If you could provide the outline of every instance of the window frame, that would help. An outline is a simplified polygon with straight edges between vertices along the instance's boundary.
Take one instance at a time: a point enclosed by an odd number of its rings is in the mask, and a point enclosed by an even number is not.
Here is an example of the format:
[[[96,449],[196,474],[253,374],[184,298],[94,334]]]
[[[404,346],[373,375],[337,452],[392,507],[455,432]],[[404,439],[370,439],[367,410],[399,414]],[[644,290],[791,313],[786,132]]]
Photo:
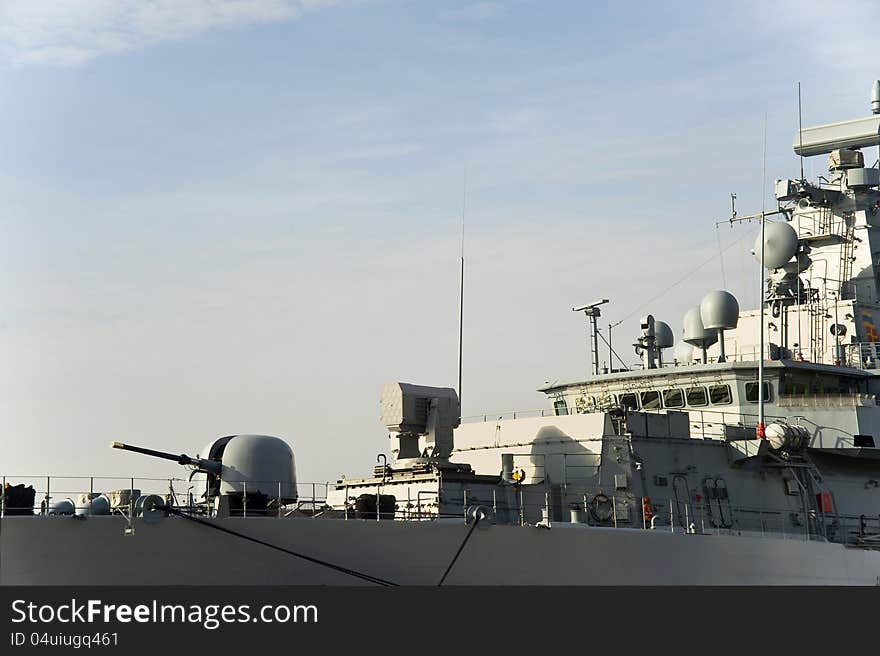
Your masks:
[[[688,407],[705,407],[709,405],[709,396],[707,387],[704,385],[695,385],[695,386],[684,388],[686,405]],[[703,403],[692,403],[690,397],[690,392],[693,390],[702,390],[704,401]]]
[[[733,402],[733,396],[731,386],[728,384],[717,384],[715,385],[707,386],[708,390],[710,405],[731,405]],[[719,389],[721,388],[726,388],[726,401],[721,401],[717,402],[713,400],[713,389]]]
[[[639,402],[639,393],[635,392],[626,392],[618,395],[617,401],[617,405],[621,406],[626,410],[634,411],[638,411],[640,409]],[[635,407],[628,407],[624,405],[623,398],[630,396],[635,400]]]
[[[744,388],[745,400],[747,403],[754,404],[758,404],[758,381],[746,381]],[[763,383],[765,387],[765,395],[764,402],[772,402],[773,398],[772,389],[772,384],[768,381],[764,381]],[[754,400],[750,399],[749,390],[749,386],[754,386],[755,393]]]
[[[685,397],[684,388],[676,387],[674,388],[669,388],[662,390],[663,404],[665,408],[681,408],[685,407]],[[680,395],[680,403],[676,405],[674,404],[670,404],[667,398],[667,392],[678,392]]]
[[[639,402],[642,410],[649,409],[647,410],[661,409],[663,408],[662,395],[659,390],[646,390],[639,393]],[[648,394],[656,395],[656,405],[646,406],[644,397]]]

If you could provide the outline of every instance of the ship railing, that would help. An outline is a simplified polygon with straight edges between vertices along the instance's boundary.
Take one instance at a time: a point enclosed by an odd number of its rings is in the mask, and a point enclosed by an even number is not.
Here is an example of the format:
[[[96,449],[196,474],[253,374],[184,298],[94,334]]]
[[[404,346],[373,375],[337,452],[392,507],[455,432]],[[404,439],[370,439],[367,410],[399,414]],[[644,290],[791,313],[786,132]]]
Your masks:
[[[490,412],[477,415],[466,416],[461,418],[461,423],[475,423],[506,420],[529,417],[545,417],[572,414],[577,414],[573,411],[562,411],[558,413],[554,408],[540,408],[538,409],[516,410],[510,410],[495,412]]]
[[[748,430],[756,428],[760,416],[756,413],[749,413],[715,410],[704,410],[688,407],[680,410],[689,414],[690,437],[700,437],[704,439],[715,439],[720,440],[736,438],[728,428]],[[787,421],[789,418],[779,415],[764,415],[765,424],[775,421]],[[638,412],[662,414],[668,411],[675,411],[678,409],[671,408],[669,409],[642,409]]]
[[[871,370],[880,368],[880,342],[858,342],[860,343],[841,344],[846,365],[863,370]]]
[[[32,515],[77,514],[94,511],[99,504],[113,514],[131,515],[139,511],[138,500],[154,495],[161,497],[165,504],[196,514],[211,513],[204,501],[204,481],[172,477],[166,478],[119,476],[74,476],[2,475],[0,479],[0,517],[8,515]],[[224,483],[237,487],[240,493],[241,505],[233,510],[233,514],[245,516],[273,514],[278,516],[303,515],[318,516],[326,507],[326,501],[331,483],[297,483],[296,500],[292,498],[288,483],[280,481],[239,480],[224,478]],[[13,488],[28,490],[26,496],[33,490],[33,505],[23,505],[15,500],[22,495]],[[102,495],[106,497],[106,504],[94,500]]]
[[[725,439],[729,437],[725,426],[747,429],[756,428],[759,418],[758,414],[716,410],[703,410],[689,407],[687,408],[651,408],[633,409],[631,411],[662,414],[668,411],[681,411],[689,413],[690,432],[691,436],[698,436],[704,439]],[[545,409],[488,413],[461,418],[463,423],[476,423],[528,417],[544,417],[579,414],[572,409],[557,412],[554,408]],[[787,421],[788,418],[782,415],[765,415],[765,424],[774,421]],[[861,395],[872,397],[859,400],[858,404],[869,405],[873,395]],[[802,404],[792,403],[792,406]]]
[[[833,541],[852,545],[875,546],[880,539],[880,515],[825,513],[802,509],[731,505],[726,501],[671,497],[649,501],[631,494],[604,492],[602,488],[578,485],[563,485],[541,489],[536,486],[513,486],[505,496],[502,487],[494,488],[490,498],[476,495],[465,488],[458,495],[432,490],[422,490],[413,498],[396,498],[393,511],[382,507],[381,490],[376,495],[375,520],[429,521],[444,518],[465,518],[469,507],[479,505],[491,509],[494,521],[507,524],[570,523],[707,535],[758,535],[769,538]],[[8,506],[7,495],[0,495],[0,516],[19,514],[54,515],[61,501],[69,500],[75,511],[88,509],[87,500],[104,493],[129,491],[129,495],[118,495],[124,503],[110,507],[110,512],[131,518],[134,513],[134,490],[142,497],[157,493],[170,505],[196,513],[211,512],[192,497],[193,482],[188,479],[108,476],[79,477],[71,476],[5,476],[1,477],[3,487],[20,484],[34,488],[35,504],[29,507]],[[342,519],[374,519],[371,513],[356,512],[355,500],[346,498],[343,509],[331,510],[327,503],[331,483],[298,483],[296,502],[282,496],[284,481],[264,482],[246,481],[252,491],[272,488],[282,491],[266,505],[250,510],[250,516],[305,517],[328,517]],[[247,518],[249,493],[243,480],[242,485],[242,506],[237,514]],[[69,505],[59,511],[71,514]]]
[[[734,346],[725,355],[725,362],[753,362],[757,363],[762,353],[765,360],[770,360],[778,357],[778,353],[767,344],[763,349],[757,345],[750,347]],[[671,361],[668,364],[664,359],[664,368],[669,367],[674,367],[679,368],[694,365],[702,364],[700,353],[696,348],[692,359],[686,362],[682,362],[675,364]],[[713,355],[709,354],[707,357],[707,363],[713,364],[718,362],[719,355]]]
[[[642,498],[627,494],[603,493],[600,488],[575,492],[569,491],[556,496],[548,489],[537,495],[518,488],[513,504],[497,499],[478,499],[465,493],[451,499],[448,495],[417,517],[399,508],[393,519],[413,519],[466,518],[469,506],[481,505],[492,511],[493,522],[502,524],[535,525],[542,524],[551,526],[555,523],[649,530],[681,534],[745,536],[804,541],[825,541],[853,545],[880,546],[880,515],[858,515],[843,513],[826,513],[803,509],[732,505],[725,500],[698,501],[670,498],[647,501],[649,512],[645,512]],[[602,504],[595,506],[593,501],[597,496],[604,497]]]
[[[826,393],[824,394],[792,395],[780,395],[775,404],[779,407],[869,407],[877,405],[876,396],[872,394],[854,393]]]

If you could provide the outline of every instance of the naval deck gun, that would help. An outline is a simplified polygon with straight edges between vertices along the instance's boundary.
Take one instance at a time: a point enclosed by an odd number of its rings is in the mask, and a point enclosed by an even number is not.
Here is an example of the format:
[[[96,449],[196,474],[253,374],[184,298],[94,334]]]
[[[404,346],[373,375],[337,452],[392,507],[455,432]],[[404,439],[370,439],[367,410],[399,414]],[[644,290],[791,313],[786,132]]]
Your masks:
[[[194,469],[191,479],[198,474],[203,475],[204,491],[202,496],[206,504],[220,514],[232,511],[247,504],[248,512],[258,511],[261,507],[265,509],[271,500],[279,506],[297,501],[295,461],[293,451],[285,441],[277,437],[265,435],[233,435],[216,439],[204,449],[203,454],[208,458],[194,457],[136,446],[114,441],[109,445],[114,448],[172,461]]]
[[[189,466],[194,467],[196,471],[216,475],[220,475],[222,470],[222,466],[221,462],[197,458],[193,458],[184,454],[174,455],[176,454],[126,444],[116,441],[112,441],[109,447],[173,461],[183,466]]]

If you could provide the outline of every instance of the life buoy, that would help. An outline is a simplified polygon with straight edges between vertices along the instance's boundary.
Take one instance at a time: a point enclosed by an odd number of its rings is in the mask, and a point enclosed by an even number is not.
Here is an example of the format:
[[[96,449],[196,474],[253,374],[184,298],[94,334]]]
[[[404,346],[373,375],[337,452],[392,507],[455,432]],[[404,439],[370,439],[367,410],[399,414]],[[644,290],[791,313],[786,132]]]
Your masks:
[[[590,514],[597,522],[608,522],[613,516],[614,511],[612,502],[606,495],[599,493],[590,501]]]

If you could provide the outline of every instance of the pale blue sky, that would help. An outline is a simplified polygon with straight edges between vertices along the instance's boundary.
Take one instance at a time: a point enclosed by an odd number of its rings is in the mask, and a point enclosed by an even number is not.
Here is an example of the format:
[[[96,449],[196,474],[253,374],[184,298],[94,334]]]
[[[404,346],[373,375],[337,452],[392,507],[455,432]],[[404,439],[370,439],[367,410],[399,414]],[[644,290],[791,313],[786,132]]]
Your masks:
[[[105,448],[111,438],[191,453],[222,433],[265,432],[288,438],[296,451],[302,481],[365,473],[388,443],[378,420],[378,389],[388,379],[453,386],[456,379],[458,255],[463,173],[467,168],[467,261],[464,414],[545,406],[535,388],[548,379],[577,377],[586,371],[584,325],[571,306],[608,296],[608,320],[619,321],[718,250],[714,219],[728,215],[730,191],[737,192],[741,212],[760,210],[762,125],[768,114],[768,200],[774,179],[798,174],[791,144],[797,121],[796,84],[803,82],[805,124],[852,118],[868,114],[875,38],[868,29],[880,12],[870,3],[845,3],[830,13],[818,3],[683,3],[300,1],[0,2],[0,433],[0,471],[7,473],[160,473],[168,468]],[[678,331],[682,313],[722,280],[714,263],[647,308]],[[727,285],[747,308],[756,302],[747,238],[725,254]],[[630,355],[636,315],[614,333],[619,353]],[[720,234],[725,247],[745,233],[725,228]]]

